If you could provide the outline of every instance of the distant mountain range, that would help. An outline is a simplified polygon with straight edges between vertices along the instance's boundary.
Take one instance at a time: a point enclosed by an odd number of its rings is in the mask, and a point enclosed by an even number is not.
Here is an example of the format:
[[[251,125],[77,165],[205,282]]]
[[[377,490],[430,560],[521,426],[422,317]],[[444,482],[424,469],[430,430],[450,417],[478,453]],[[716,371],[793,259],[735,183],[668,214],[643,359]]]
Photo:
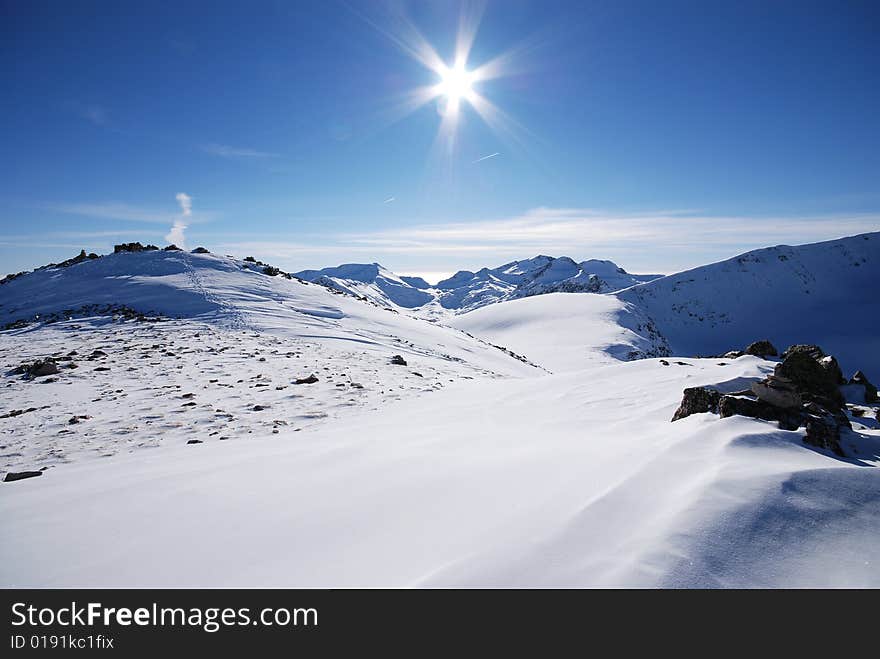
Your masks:
[[[780,350],[797,343],[817,344],[837,357],[848,375],[859,367],[875,378],[880,377],[880,305],[876,301],[880,277],[880,231],[813,244],[760,248],[732,258],[671,275],[606,296],[571,296],[551,295],[488,307],[452,319],[452,325],[525,355],[557,371],[581,368],[595,360],[593,347],[620,358],[669,354],[680,356],[715,355],[742,348],[759,339],[770,339]]]
[[[392,305],[409,309],[446,310],[462,313],[501,301],[554,292],[576,292],[605,293],[612,292],[657,279],[661,275],[633,275],[608,260],[588,260],[579,263],[568,257],[555,257],[540,255],[530,259],[510,262],[495,268],[484,268],[475,272],[463,270],[433,286],[419,277],[399,276],[378,264],[348,264],[316,270],[305,270],[294,274],[299,278],[369,299],[379,304]]]

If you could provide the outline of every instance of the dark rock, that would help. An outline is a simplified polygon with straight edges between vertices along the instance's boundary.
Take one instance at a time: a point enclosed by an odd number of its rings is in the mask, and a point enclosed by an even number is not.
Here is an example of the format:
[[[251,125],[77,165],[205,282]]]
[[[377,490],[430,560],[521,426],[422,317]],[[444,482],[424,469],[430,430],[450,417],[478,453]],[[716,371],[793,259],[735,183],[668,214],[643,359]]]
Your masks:
[[[186,442],[188,446],[189,445],[199,444],[203,443],[203,441],[198,439],[191,439]]]
[[[744,349],[744,353],[750,355],[756,356],[764,358],[770,356],[774,357],[779,355],[777,350],[770,341],[765,339],[754,342]]]
[[[844,404],[843,397],[839,389],[839,383],[833,367],[823,365],[806,350],[790,352],[780,364],[776,366],[774,373],[776,377],[784,378],[792,382],[797,390],[805,400],[813,400],[832,407],[840,407]]]
[[[7,413],[0,415],[0,418],[11,418],[19,416],[26,413],[32,412],[38,409],[31,407],[24,410],[14,409]]]
[[[276,267],[267,265],[263,269],[263,274],[270,276],[276,276],[282,273],[281,272],[280,269]]]
[[[744,355],[745,353],[741,351],[737,350],[732,350],[734,351],[730,351],[720,356],[728,359],[736,359]]]
[[[84,420],[88,420],[91,419],[91,416],[85,415],[76,415],[69,418],[68,424],[73,425],[77,424]]]
[[[847,383],[847,381],[843,375],[842,371],[835,357],[828,355],[818,360],[820,365],[828,374],[831,379],[839,386]]]
[[[114,246],[114,254],[118,253],[131,252],[140,252],[145,251],[145,247],[139,242],[133,242],[131,243],[127,243],[119,244]]]
[[[660,359],[659,362],[661,365],[666,366],[670,366],[670,364],[667,360],[663,359]]]
[[[173,244],[167,246],[162,250],[165,251],[183,251],[182,249]]]
[[[40,377],[57,374],[60,372],[54,359],[50,358],[47,358],[33,363],[28,372],[32,377]]]
[[[825,356],[824,351],[819,346],[810,344],[797,344],[788,347],[781,355],[782,359],[784,359],[793,354],[798,353],[805,353],[812,357],[814,360],[818,360]]]
[[[857,370],[849,381],[850,384],[861,384],[865,389],[865,402],[870,403],[878,402],[878,391],[875,385],[870,382],[867,377],[862,371]]]
[[[299,385],[306,384],[313,384],[318,382],[318,378],[313,374],[305,378],[302,378],[294,380],[293,384]]]
[[[159,249],[154,245],[143,245],[139,242],[134,242],[130,243],[125,243],[114,246],[114,253],[134,252],[155,251]],[[96,255],[89,255],[89,258],[100,258]]]
[[[252,409],[252,410],[257,412],[259,411],[263,411],[268,408],[264,407],[266,406],[258,405],[254,405]]]
[[[718,410],[722,419],[737,415],[761,419],[769,421],[777,421],[781,429],[794,430],[800,426],[803,415],[799,410],[788,410],[774,406],[764,401],[750,398],[725,395],[719,399]]]
[[[839,456],[844,457],[845,455],[840,445],[840,439],[841,425],[835,417],[831,415],[826,415],[822,416],[811,416],[806,419],[806,434],[803,441],[809,445],[819,448],[832,451]]]
[[[403,357],[399,355],[395,355],[391,357],[390,363],[394,365],[400,365],[405,366],[408,364],[407,363]]]
[[[193,249],[191,253],[196,254],[209,254],[210,252],[206,248],[202,247],[198,247],[194,249]]]
[[[46,358],[37,360],[33,362],[21,364],[13,370],[13,374],[22,374],[32,378],[42,377],[59,373],[58,365],[53,357],[47,357]]]
[[[4,478],[4,482],[11,482],[44,475],[42,471],[26,471],[24,472],[8,472]]]
[[[719,401],[721,394],[716,390],[705,387],[684,388],[681,404],[672,417],[671,421],[676,421],[696,413],[717,412]]]
[[[791,381],[781,377],[774,376],[770,376],[763,381],[753,383],[750,390],[762,401],[781,408],[799,408],[802,404],[802,398]]]

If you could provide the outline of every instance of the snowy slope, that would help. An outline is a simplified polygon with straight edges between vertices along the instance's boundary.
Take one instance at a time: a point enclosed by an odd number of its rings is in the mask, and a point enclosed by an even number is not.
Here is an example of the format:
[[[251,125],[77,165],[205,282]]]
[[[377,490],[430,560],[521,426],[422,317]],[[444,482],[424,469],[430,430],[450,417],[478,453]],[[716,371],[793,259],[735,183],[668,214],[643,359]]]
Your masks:
[[[795,343],[816,343],[838,358],[847,375],[860,368],[872,379],[880,381],[880,305],[872,303],[880,284],[880,232],[826,242],[793,247],[781,246],[756,250],[731,259],[662,278],[609,295],[547,295],[488,306],[454,318],[449,323],[472,334],[524,354],[556,372],[580,369],[596,361],[666,354],[685,356],[715,355],[743,348],[757,339],[769,338],[780,350]]]
[[[631,275],[610,261],[591,260],[578,263],[567,257],[538,256],[531,259],[511,262],[495,268],[484,268],[476,272],[461,271],[432,287],[420,278],[398,276],[378,264],[350,264],[319,270],[307,270],[296,273],[297,277],[367,298],[379,304],[392,305],[419,311],[422,316],[435,318],[445,316],[444,311],[462,313],[504,300],[555,292],[588,292],[597,293],[614,291],[657,278],[659,275]]]
[[[662,339],[652,337],[649,320],[638,309],[614,296],[602,295],[552,293],[490,305],[453,318],[450,324],[471,334],[525,355],[555,373],[582,370],[597,364],[652,355],[665,355],[667,351]]]
[[[876,280],[876,234],[817,245],[766,250],[610,295],[539,294],[488,306],[454,318],[456,328],[430,323],[318,286],[266,275],[257,266],[232,259],[176,253],[123,254],[24,276],[0,286],[0,324],[41,315],[38,323],[0,333],[0,357],[5,366],[53,353],[63,365],[58,376],[31,381],[5,374],[3,406],[0,416],[0,455],[5,469],[47,469],[42,477],[0,484],[0,516],[11,531],[0,545],[0,586],[562,586],[880,587],[880,425],[875,404],[843,434],[844,459],[803,445],[803,433],[753,419],[698,414],[670,423],[684,387],[706,385],[737,392],[773,370],[774,362],[748,356],[737,359],[626,359],[672,350],[684,356],[709,339],[724,344],[716,353],[766,336],[783,348],[787,339],[763,330],[772,324],[845,357],[844,368],[866,367],[877,335],[876,311],[869,304]],[[118,304],[178,318],[156,323],[77,309],[88,304]],[[759,286],[776,304],[757,307],[741,290]],[[855,363],[833,336],[840,326],[857,327],[847,335]],[[490,343],[505,346],[545,366],[552,374],[511,357]],[[703,322],[679,308],[687,299],[698,305]],[[733,311],[755,324],[747,339],[733,341],[746,324]],[[829,313],[804,315],[817,297]],[[73,317],[48,323],[64,307]],[[405,356],[407,366],[391,365],[392,354]],[[313,384],[294,384],[311,373],[318,377]]]
[[[431,396],[387,405],[380,414],[367,412],[293,436],[282,434],[272,439],[187,446],[171,445],[146,452],[71,465],[40,478],[1,485],[0,514],[11,531],[0,546],[0,584],[23,586],[447,586],[879,586],[880,471],[875,468],[880,450],[877,432],[860,431],[861,458],[847,462],[803,447],[800,432],[781,431],[769,423],[704,414],[669,423],[684,386],[715,383],[730,391],[770,370],[773,364],[749,357],[719,367],[714,360],[687,360],[687,366],[663,366],[655,359],[599,366],[590,371],[530,380],[473,381]]]
[[[420,289],[427,288],[427,283],[419,279],[400,277],[378,264],[346,264],[336,267],[319,270],[307,270],[296,273],[297,278],[321,284],[358,296],[362,296],[381,305],[393,304],[405,308],[418,307],[430,302],[434,297]]]
[[[49,468],[73,462],[193,440],[209,442],[304,430],[365,409],[377,409],[390,401],[431,394],[462,380],[544,374],[493,346],[460,332],[394,312],[318,286],[265,275],[258,266],[220,257],[172,252],[120,253],[65,268],[44,269],[0,285],[0,326],[23,318],[38,321],[0,334],[0,373],[4,373],[0,420],[0,472]],[[10,373],[20,362],[54,356],[60,365],[59,374],[30,381]],[[123,305],[148,315],[149,320],[139,321],[105,307]],[[407,366],[390,364],[392,355],[402,355]],[[317,382],[297,385],[294,381],[315,375]],[[171,320],[152,321],[156,313]]]
[[[687,355],[711,355],[742,348],[757,339],[768,338],[780,349],[795,343],[815,343],[837,356],[846,372],[861,368],[876,380],[880,380],[880,305],[876,301],[880,278],[880,236],[878,232],[807,245],[771,247],[752,251],[730,259],[666,277],[619,293],[618,297],[652,318],[675,354]]]

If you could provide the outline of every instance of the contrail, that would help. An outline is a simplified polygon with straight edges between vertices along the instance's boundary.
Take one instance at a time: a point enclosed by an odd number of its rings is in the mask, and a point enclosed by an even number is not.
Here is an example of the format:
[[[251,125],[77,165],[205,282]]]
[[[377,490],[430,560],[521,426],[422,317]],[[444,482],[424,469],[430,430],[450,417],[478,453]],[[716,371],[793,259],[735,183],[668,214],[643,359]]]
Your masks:
[[[392,202],[396,200],[397,199],[393,196],[392,196],[383,201],[383,204],[387,204]]]
[[[471,163],[475,164],[480,162],[486,160],[493,158],[499,155],[500,155],[499,151],[494,153],[490,154],[477,159]]]

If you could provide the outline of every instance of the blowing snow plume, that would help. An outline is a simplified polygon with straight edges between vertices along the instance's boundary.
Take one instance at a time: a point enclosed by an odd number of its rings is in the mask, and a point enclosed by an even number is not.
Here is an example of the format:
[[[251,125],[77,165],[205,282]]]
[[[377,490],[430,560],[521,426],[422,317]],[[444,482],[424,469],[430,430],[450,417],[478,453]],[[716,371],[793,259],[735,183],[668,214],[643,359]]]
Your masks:
[[[185,231],[187,227],[185,220],[192,215],[192,197],[182,192],[176,195],[176,199],[181,208],[181,218],[176,220],[168,234],[165,236],[165,240],[181,247],[185,247]]]

